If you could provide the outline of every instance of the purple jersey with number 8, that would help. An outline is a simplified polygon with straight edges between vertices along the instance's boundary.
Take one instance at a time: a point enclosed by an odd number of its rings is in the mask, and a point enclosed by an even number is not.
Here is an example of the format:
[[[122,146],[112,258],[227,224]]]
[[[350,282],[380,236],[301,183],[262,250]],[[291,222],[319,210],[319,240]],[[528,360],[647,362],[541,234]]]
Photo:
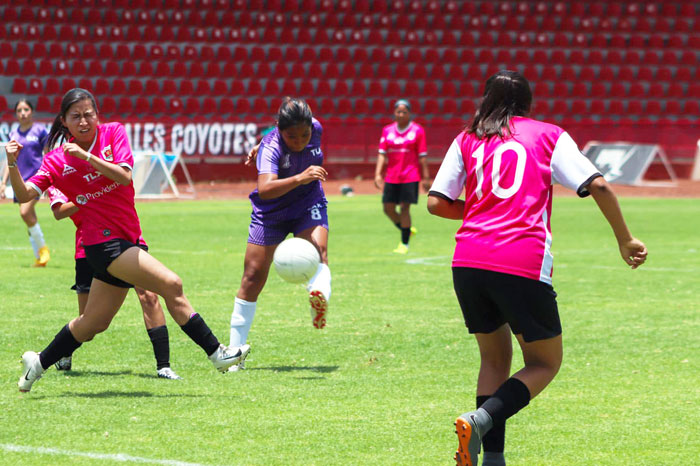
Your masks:
[[[279,179],[287,178],[303,172],[310,166],[314,165],[321,166],[323,162],[323,155],[321,145],[322,126],[316,119],[312,119],[312,134],[308,145],[300,152],[291,152],[287,147],[277,128],[268,133],[262,140],[257,157],[257,164],[258,174],[276,173]],[[249,195],[253,208],[254,214],[261,215],[266,219],[277,221],[295,218],[312,206],[319,203],[326,204],[326,200],[320,181],[316,180],[304,185],[298,186],[282,196],[272,199],[260,199],[257,188]]]

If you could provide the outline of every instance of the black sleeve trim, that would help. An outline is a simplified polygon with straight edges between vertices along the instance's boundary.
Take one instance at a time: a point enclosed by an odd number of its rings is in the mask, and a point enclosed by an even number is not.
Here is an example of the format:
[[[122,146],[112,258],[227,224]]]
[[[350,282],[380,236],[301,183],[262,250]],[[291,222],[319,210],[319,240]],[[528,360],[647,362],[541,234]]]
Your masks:
[[[601,173],[597,172],[589,177],[587,180],[580,185],[576,192],[578,196],[582,198],[586,197],[590,195],[590,193],[587,188],[594,179],[598,177],[602,177],[603,175]]]
[[[449,198],[449,197],[444,194],[440,192],[431,190],[427,195],[437,197],[445,200],[451,203],[455,201],[454,200]]]

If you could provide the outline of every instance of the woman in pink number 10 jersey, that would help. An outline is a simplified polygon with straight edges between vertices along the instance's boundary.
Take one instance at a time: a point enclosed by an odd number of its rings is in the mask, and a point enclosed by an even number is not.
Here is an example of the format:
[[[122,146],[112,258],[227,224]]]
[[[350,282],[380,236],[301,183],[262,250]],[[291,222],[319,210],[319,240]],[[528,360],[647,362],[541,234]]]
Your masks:
[[[481,357],[476,396],[477,409],[459,416],[456,422],[459,445],[455,458],[458,464],[477,464],[477,456],[483,442],[485,466],[504,465],[505,420],[518,412],[548,385],[558,372],[562,359],[562,337],[555,293],[551,284],[553,257],[551,253],[552,238],[550,226],[553,182],[557,182],[576,191],[580,197],[592,195],[614,232],[623,260],[633,269],[644,263],[647,255],[646,245],[632,236],[625,223],[616,198],[609,185],[589,160],[583,156],[569,134],[557,126],[527,118],[532,98],[528,81],[517,72],[501,71],[487,80],[483,100],[470,126],[455,139],[448,151],[429,193],[428,208],[433,215],[463,221],[456,234],[456,246],[452,264],[454,286],[469,333],[475,334]],[[511,331],[519,342],[525,361],[525,367],[510,377],[512,357]],[[463,189],[466,200],[457,200]]]

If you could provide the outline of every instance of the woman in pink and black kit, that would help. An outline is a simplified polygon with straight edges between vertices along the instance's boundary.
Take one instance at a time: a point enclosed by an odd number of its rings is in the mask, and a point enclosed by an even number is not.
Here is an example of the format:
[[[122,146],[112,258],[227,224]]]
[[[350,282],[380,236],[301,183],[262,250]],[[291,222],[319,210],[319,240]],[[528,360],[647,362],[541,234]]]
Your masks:
[[[385,215],[401,230],[401,241],[393,252],[401,254],[407,254],[410,236],[417,231],[411,224],[410,205],[418,202],[419,183],[421,179],[425,192],[430,188],[429,171],[426,157],[427,151],[425,132],[422,126],[412,121],[409,102],[401,98],[394,104],[394,115],[395,123],[385,126],[380,140],[374,182],[377,189],[383,189],[382,201]],[[386,165],[386,174],[383,179],[382,173]]]
[[[583,156],[569,134],[557,126],[527,118],[532,98],[528,81],[516,71],[501,71],[487,80],[483,100],[470,126],[455,139],[448,151],[429,193],[428,208],[433,215],[463,221],[456,234],[456,246],[452,264],[454,287],[469,332],[475,335],[482,356],[476,391],[477,410],[463,414],[455,421],[460,445],[455,458],[458,464],[475,465],[483,441],[484,451],[483,466],[504,466],[505,422],[545,388],[557,374],[562,360],[561,326],[552,281],[551,227],[552,185],[555,181],[575,191],[581,197],[591,195],[613,229],[623,260],[633,269],[646,262],[646,245],[632,236],[625,223],[616,198],[609,185],[589,160]],[[510,376],[512,357],[511,333],[515,334],[522,351],[525,367]],[[458,199],[464,189],[465,201]]]
[[[133,158],[124,128],[120,123],[99,124],[94,97],[84,89],[72,89],[63,98],[60,112],[54,122],[49,135],[48,148],[64,138],[69,141],[46,155],[39,171],[25,183],[16,169],[10,169],[10,179],[19,202],[27,202],[54,185],[83,211],[83,245],[87,259],[95,273],[84,314],[69,322],[40,354],[28,350],[23,356],[24,371],[18,383],[20,391],[29,391],[33,383],[52,365],[107,328],[122,304],[130,287],[137,286],[162,296],[171,315],[186,334],[206,352],[216,369],[223,371],[246,358],[249,349],[247,345],[230,349],[219,342],[200,315],[195,312],[183,292],[181,278],[146,252],[139,242],[141,232],[139,220],[135,209],[132,176]],[[13,164],[22,145],[11,140],[6,147],[8,162]]]
[[[83,212],[65,196],[60,190],[52,186],[48,190],[51,208],[55,218],[59,220],[69,217],[73,222],[76,228],[75,241],[75,284],[70,288],[76,292],[78,298],[79,316],[84,313],[94,275],[94,271],[88,262],[82,243],[82,230]],[[135,287],[136,292],[143,312],[143,316],[148,335],[153,347],[157,368],[157,377],[174,380],[182,379],[170,368],[170,355],[168,331],[163,310],[155,293]],[[59,370],[72,370],[72,354],[61,358],[54,366]],[[140,236],[139,245],[147,248],[145,240]]]

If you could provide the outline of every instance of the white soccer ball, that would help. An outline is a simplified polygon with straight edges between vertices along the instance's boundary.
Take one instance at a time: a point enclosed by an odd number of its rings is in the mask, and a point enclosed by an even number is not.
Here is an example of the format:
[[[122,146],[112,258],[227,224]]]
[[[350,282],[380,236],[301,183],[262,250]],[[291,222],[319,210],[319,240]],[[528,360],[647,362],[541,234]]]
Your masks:
[[[280,243],[274,252],[273,263],[277,272],[281,278],[290,283],[302,283],[307,282],[313,277],[316,272],[320,262],[320,256],[315,246],[310,242],[301,238],[289,238]]]

